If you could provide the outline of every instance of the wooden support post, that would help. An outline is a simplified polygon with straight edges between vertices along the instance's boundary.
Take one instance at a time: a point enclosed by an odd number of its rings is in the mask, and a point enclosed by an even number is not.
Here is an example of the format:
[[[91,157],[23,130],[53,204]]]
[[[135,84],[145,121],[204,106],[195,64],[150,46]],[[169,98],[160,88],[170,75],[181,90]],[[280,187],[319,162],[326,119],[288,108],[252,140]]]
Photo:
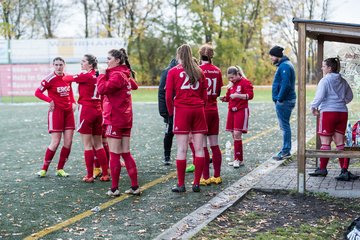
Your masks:
[[[298,160],[298,165],[297,188],[299,193],[304,193],[305,191],[305,156],[306,129],[306,23],[299,23],[298,28],[298,90],[298,111],[297,115],[298,125]]]
[[[323,76],[322,69],[321,71],[323,58],[324,52],[324,41],[323,37],[320,36],[318,39],[317,46],[317,51],[318,49],[317,56],[316,73],[317,83],[317,85]],[[317,135],[316,136],[316,149],[320,149],[321,144],[319,135]],[[318,130],[318,125],[317,123],[316,125],[316,134],[317,134]],[[316,158],[316,167],[318,167],[318,158]],[[317,122],[318,124],[319,118],[319,117],[317,117]]]

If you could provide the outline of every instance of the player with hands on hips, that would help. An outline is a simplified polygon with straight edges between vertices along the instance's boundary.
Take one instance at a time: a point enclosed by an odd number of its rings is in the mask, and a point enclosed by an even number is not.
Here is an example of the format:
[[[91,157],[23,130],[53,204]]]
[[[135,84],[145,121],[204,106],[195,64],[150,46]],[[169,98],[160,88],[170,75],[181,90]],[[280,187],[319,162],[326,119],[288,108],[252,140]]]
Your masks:
[[[72,90],[71,85],[63,80],[64,75],[65,61],[60,56],[53,59],[54,71],[43,79],[39,88],[35,92],[35,96],[44,101],[49,102],[48,119],[48,131],[51,135],[51,142],[45,153],[44,162],[41,170],[37,173],[39,177],[45,177],[51,162],[61,141],[62,135],[64,139],[62,148],[60,153],[59,160],[56,172],[56,175],[62,177],[66,177],[70,176],[63,169],[71,151],[72,140],[75,127],[74,112],[76,105]],[[48,91],[46,96],[43,91]]]
[[[229,165],[233,165],[234,169],[244,165],[243,153],[242,134],[247,133],[248,129],[248,123],[250,111],[249,112],[248,101],[254,98],[254,96],[252,83],[246,78],[240,67],[236,66],[232,66],[227,69],[227,76],[230,82],[225,96],[220,98],[224,102],[228,102],[228,113],[226,125],[226,130],[232,133],[234,144],[234,161]]]
[[[84,72],[72,76],[68,75],[63,77],[64,81],[69,83],[74,82],[78,83],[78,88],[79,96],[78,103],[79,119],[77,130],[81,135],[81,137],[84,147],[84,156],[87,174],[83,179],[84,182],[90,183],[94,182],[93,174],[95,154],[101,166],[103,174],[99,181],[110,181],[110,178],[108,174],[108,166],[106,154],[102,144],[102,123],[103,121],[100,96],[97,91],[97,75],[96,71],[97,65],[97,60],[95,56],[86,53],[81,60],[81,68]],[[94,148],[96,150],[94,155]]]

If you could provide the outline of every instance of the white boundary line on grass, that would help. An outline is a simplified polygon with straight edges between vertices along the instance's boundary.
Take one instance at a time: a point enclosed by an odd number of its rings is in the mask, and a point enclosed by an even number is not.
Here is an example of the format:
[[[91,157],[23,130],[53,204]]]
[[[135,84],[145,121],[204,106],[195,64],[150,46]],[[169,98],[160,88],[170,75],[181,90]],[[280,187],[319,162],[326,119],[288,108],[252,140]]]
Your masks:
[[[259,180],[281,165],[286,160],[277,161],[270,158],[246,175],[217,195],[205,204],[176,223],[171,227],[155,238],[156,240],[179,239],[189,239],[199,232],[204,227],[227,209],[237,202],[250,190],[259,182]],[[294,142],[294,147],[291,153],[294,154],[297,150],[297,141]],[[307,143],[310,139],[315,135],[313,135],[305,140]]]

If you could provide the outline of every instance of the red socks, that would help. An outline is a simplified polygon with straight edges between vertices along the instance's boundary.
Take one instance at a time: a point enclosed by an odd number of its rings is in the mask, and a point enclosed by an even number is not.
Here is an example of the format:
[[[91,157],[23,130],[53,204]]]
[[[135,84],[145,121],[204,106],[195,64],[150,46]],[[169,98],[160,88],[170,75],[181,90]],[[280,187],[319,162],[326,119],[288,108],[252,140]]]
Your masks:
[[[203,170],[202,174],[204,179],[209,179],[210,175],[209,171],[210,159],[209,152],[207,147],[202,148],[204,149],[204,155],[205,157]]]
[[[48,148],[47,147],[45,154],[44,161],[42,169],[43,170],[47,171],[50,164],[55,154],[55,151],[53,151]]]
[[[109,147],[107,142],[103,142],[103,147],[105,151],[108,163],[107,161],[108,166],[109,165],[110,159],[110,152]]]
[[[320,158],[320,169],[326,169],[327,167],[328,161],[329,163],[329,158]],[[329,145],[322,145],[320,148],[320,150],[331,150],[331,146]]]
[[[59,169],[63,169],[65,164],[67,160],[71,150],[70,148],[62,147],[60,154],[60,156],[57,168],[59,171]]]
[[[93,146],[94,158],[94,167],[96,168],[100,168],[100,164],[97,156],[95,148]]]
[[[235,160],[243,161],[243,149],[242,140],[234,140],[234,156]]]
[[[185,184],[185,177],[186,163],[186,159],[182,160],[177,159],[176,162],[177,171],[178,181],[178,186],[184,186]],[[196,167],[195,168],[196,170]]]
[[[94,151],[92,150],[85,150],[84,153],[85,163],[87,171],[87,176],[88,178],[92,178],[93,176],[93,172],[94,156]]]
[[[108,160],[106,156],[106,152],[105,152],[104,148],[99,148],[101,149],[96,150],[96,154],[100,167],[101,165],[103,177],[105,175],[108,175]]]
[[[344,169],[348,169],[349,165],[349,163],[350,159],[348,158],[339,158],[339,163],[341,168]],[[343,150],[344,150],[344,146],[346,145],[343,144],[341,145],[336,146],[336,149],[340,151]]]
[[[120,174],[121,170],[120,159],[121,154],[110,152],[110,162],[111,176],[112,182],[111,186],[111,190],[114,191],[117,189],[118,189]]]
[[[222,162],[222,158],[221,151],[218,145],[214,146],[212,146],[210,147],[212,152],[212,156],[214,172],[214,177],[220,177],[221,167]]]
[[[203,171],[205,159],[205,157],[195,157],[195,161],[194,166],[195,164],[194,179],[194,185],[199,185],[201,176]]]
[[[126,152],[128,153],[122,153],[122,156],[124,160],[127,171],[131,181],[131,187],[135,187],[134,188],[138,187],[138,174],[137,167],[135,161],[130,152]]]

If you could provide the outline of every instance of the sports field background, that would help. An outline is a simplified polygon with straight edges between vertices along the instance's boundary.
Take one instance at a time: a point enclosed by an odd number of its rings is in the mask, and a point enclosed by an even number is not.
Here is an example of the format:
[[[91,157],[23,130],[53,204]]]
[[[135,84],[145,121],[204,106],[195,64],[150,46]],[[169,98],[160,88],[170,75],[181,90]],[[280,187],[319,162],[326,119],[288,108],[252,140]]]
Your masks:
[[[47,132],[47,104],[32,103],[24,104],[0,104],[0,169],[2,181],[0,183],[0,239],[22,239],[49,227],[73,218],[75,223],[53,232],[40,232],[49,233],[40,239],[151,239],[203,204],[244,175],[276,153],[281,146],[281,137],[271,100],[266,101],[255,92],[255,98],[250,105],[250,114],[249,133],[243,137],[246,166],[237,170],[228,166],[224,155],[222,168],[223,184],[202,187],[202,193],[192,193],[191,188],[192,174],[186,174],[187,190],[186,194],[175,194],[170,191],[171,187],[176,184],[175,173],[175,163],[168,167],[162,165],[163,150],[162,143],[164,124],[158,113],[156,102],[144,102],[136,100],[138,93],[134,93],[134,127],[132,131],[131,150],[138,165],[140,185],[146,188],[140,197],[126,197],[122,195],[120,201],[104,209],[81,220],[79,215],[95,207],[113,200],[104,194],[111,184],[97,181],[93,184],[83,183],[81,180],[85,173],[85,166],[83,158],[83,150],[78,133],[75,133],[72,151],[65,170],[71,174],[67,179],[54,176],[58,158],[58,151],[49,169],[47,177],[40,179],[36,175],[42,164],[44,153],[51,139]],[[218,103],[221,121],[220,147],[223,151],[226,140],[231,140],[230,134],[224,131],[227,107],[227,103]],[[126,171],[123,167],[120,189],[123,193],[130,185]],[[314,134],[315,117],[307,115],[308,134]],[[296,141],[296,111],[292,116],[293,141]],[[151,99],[156,99],[157,90],[153,90]],[[172,162],[175,157],[175,145],[173,145]],[[162,177],[159,183],[153,182]],[[270,96],[268,91],[264,96]],[[192,161],[190,156],[188,162]]]

